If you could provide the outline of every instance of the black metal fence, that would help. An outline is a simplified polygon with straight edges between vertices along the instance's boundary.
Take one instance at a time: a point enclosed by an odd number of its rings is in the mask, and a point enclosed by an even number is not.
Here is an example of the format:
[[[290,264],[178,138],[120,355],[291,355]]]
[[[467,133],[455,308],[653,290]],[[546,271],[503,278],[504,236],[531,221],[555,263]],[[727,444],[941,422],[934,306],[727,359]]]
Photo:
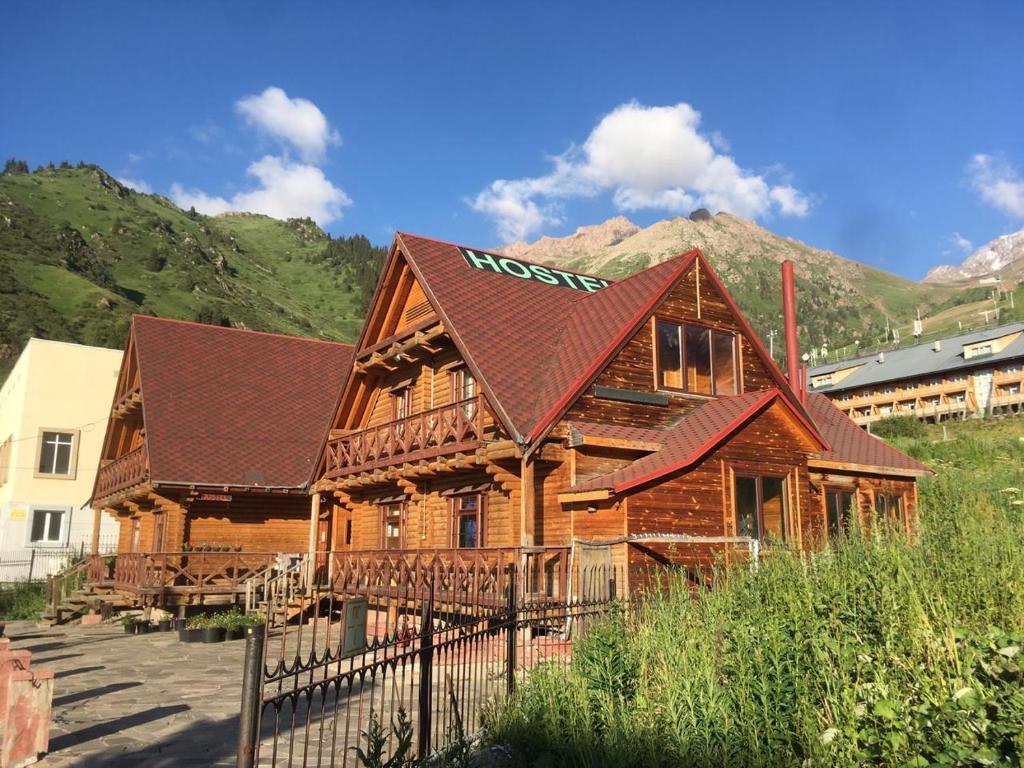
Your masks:
[[[496,566],[483,560],[450,562],[438,557],[399,558],[380,567],[336,574],[330,589],[316,590],[289,604],[267,605],[267,625],[255,628],[247,639],[238,758],[238,766],[354,766],[373,761],[361,755],[428,757],[472,740],[530,670],[544,664],[570,664],[573,644],[595,618],[605,615],[616,603],[624,573],[614,565],[573,569],[562,582],[536,578],[537,561],[526,558]]]

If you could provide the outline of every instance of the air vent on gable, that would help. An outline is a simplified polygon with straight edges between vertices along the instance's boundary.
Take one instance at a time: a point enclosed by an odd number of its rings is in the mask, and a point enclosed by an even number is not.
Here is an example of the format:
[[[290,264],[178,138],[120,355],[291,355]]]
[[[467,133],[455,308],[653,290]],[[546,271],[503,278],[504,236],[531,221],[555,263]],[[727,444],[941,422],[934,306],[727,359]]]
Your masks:
[[[941,351],[941,340],[935,340],[933,343],[932,348],[934,352],[938,352]]]
[[[885,361],[885,353],[883,352],[879,352],[877,359],[878,364],[883,364]]]
[[[408,308],[405,313],[405,321],[411,323],[423,319],[432,313],[432,306],[427,299]]]

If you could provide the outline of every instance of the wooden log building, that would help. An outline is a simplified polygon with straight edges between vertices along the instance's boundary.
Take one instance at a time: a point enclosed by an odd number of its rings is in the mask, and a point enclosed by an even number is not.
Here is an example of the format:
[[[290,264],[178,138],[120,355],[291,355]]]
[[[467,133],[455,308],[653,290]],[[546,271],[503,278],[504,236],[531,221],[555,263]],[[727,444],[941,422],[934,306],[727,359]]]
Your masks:
[[[121,366],[92,499],[96,517],[104,510],[120,522],[119,554],[113,580],[120,590],[139,593],[176,591],[188,597],[226,590],[236,594],[243,580],[276,561],[278,553],[304,553],[309,549],[310,488],[340,390],[349,373],[353,349],[350,345],[135,315]]]
[[[754,541],[783,540],[801,547],[817,546],[840,531],[849,508],[860,509],[867,525],[880,517],[911,529],[916,513],[916,479],[929,469],[860,429],[821,395],[801,396],[777,367],[704,256],[696,249],[617,282],[404,233],[397,234],[361,334],[323,451],[313,501],[319,547],[340,554],[372,550],[550,550],[559,559],[574,553],[583,561],[622,566],[636,579],[651,563],[700,562],[742,537]]]

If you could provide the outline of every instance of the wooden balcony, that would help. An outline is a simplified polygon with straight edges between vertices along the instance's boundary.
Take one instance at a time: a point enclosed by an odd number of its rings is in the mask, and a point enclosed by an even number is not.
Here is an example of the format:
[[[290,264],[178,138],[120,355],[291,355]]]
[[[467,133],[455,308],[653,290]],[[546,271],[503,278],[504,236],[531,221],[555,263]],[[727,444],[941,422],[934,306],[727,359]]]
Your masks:
[[[148,460],[148,452],[145,444],[111,461],[100,468],[97,474],[96,490],[93,498],[99,499],[106,497],[125,489],[142,483],[148,480],[149,473]]]
[[[998,394],[992,397],[990,403],[991,407],[1003,407],[1024,404],[1024,390],[1023,392]]]
[[[141,398],[141,388],[138,386],[133,389],[123,394],[114,404],[112,410],[112,418],[123,418],[141,412],[142,399]]]
[[[413,462],[442,455],[475,451],[482,443],[485,427],[485,402],[482,396],[477,396],[332,439],[327,442],[325,475],[328,479],[365,471],[370,471],[406,462]]]

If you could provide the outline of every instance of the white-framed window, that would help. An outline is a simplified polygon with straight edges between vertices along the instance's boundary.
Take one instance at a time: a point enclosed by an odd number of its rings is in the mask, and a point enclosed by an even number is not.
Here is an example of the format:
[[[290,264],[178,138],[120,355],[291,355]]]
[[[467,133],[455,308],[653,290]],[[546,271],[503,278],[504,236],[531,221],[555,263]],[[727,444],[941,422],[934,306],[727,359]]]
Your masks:
[[[51,506],[33,506],[31,509],[30,522],[28,534],[29,544],[33,546],[62,546],[65,542],[70,513],[69,507]]]
[[[35,476],[44,477],[74,479],[76,474],[78,443],[78,431],[43,428],[39,432],[38,449]]]

